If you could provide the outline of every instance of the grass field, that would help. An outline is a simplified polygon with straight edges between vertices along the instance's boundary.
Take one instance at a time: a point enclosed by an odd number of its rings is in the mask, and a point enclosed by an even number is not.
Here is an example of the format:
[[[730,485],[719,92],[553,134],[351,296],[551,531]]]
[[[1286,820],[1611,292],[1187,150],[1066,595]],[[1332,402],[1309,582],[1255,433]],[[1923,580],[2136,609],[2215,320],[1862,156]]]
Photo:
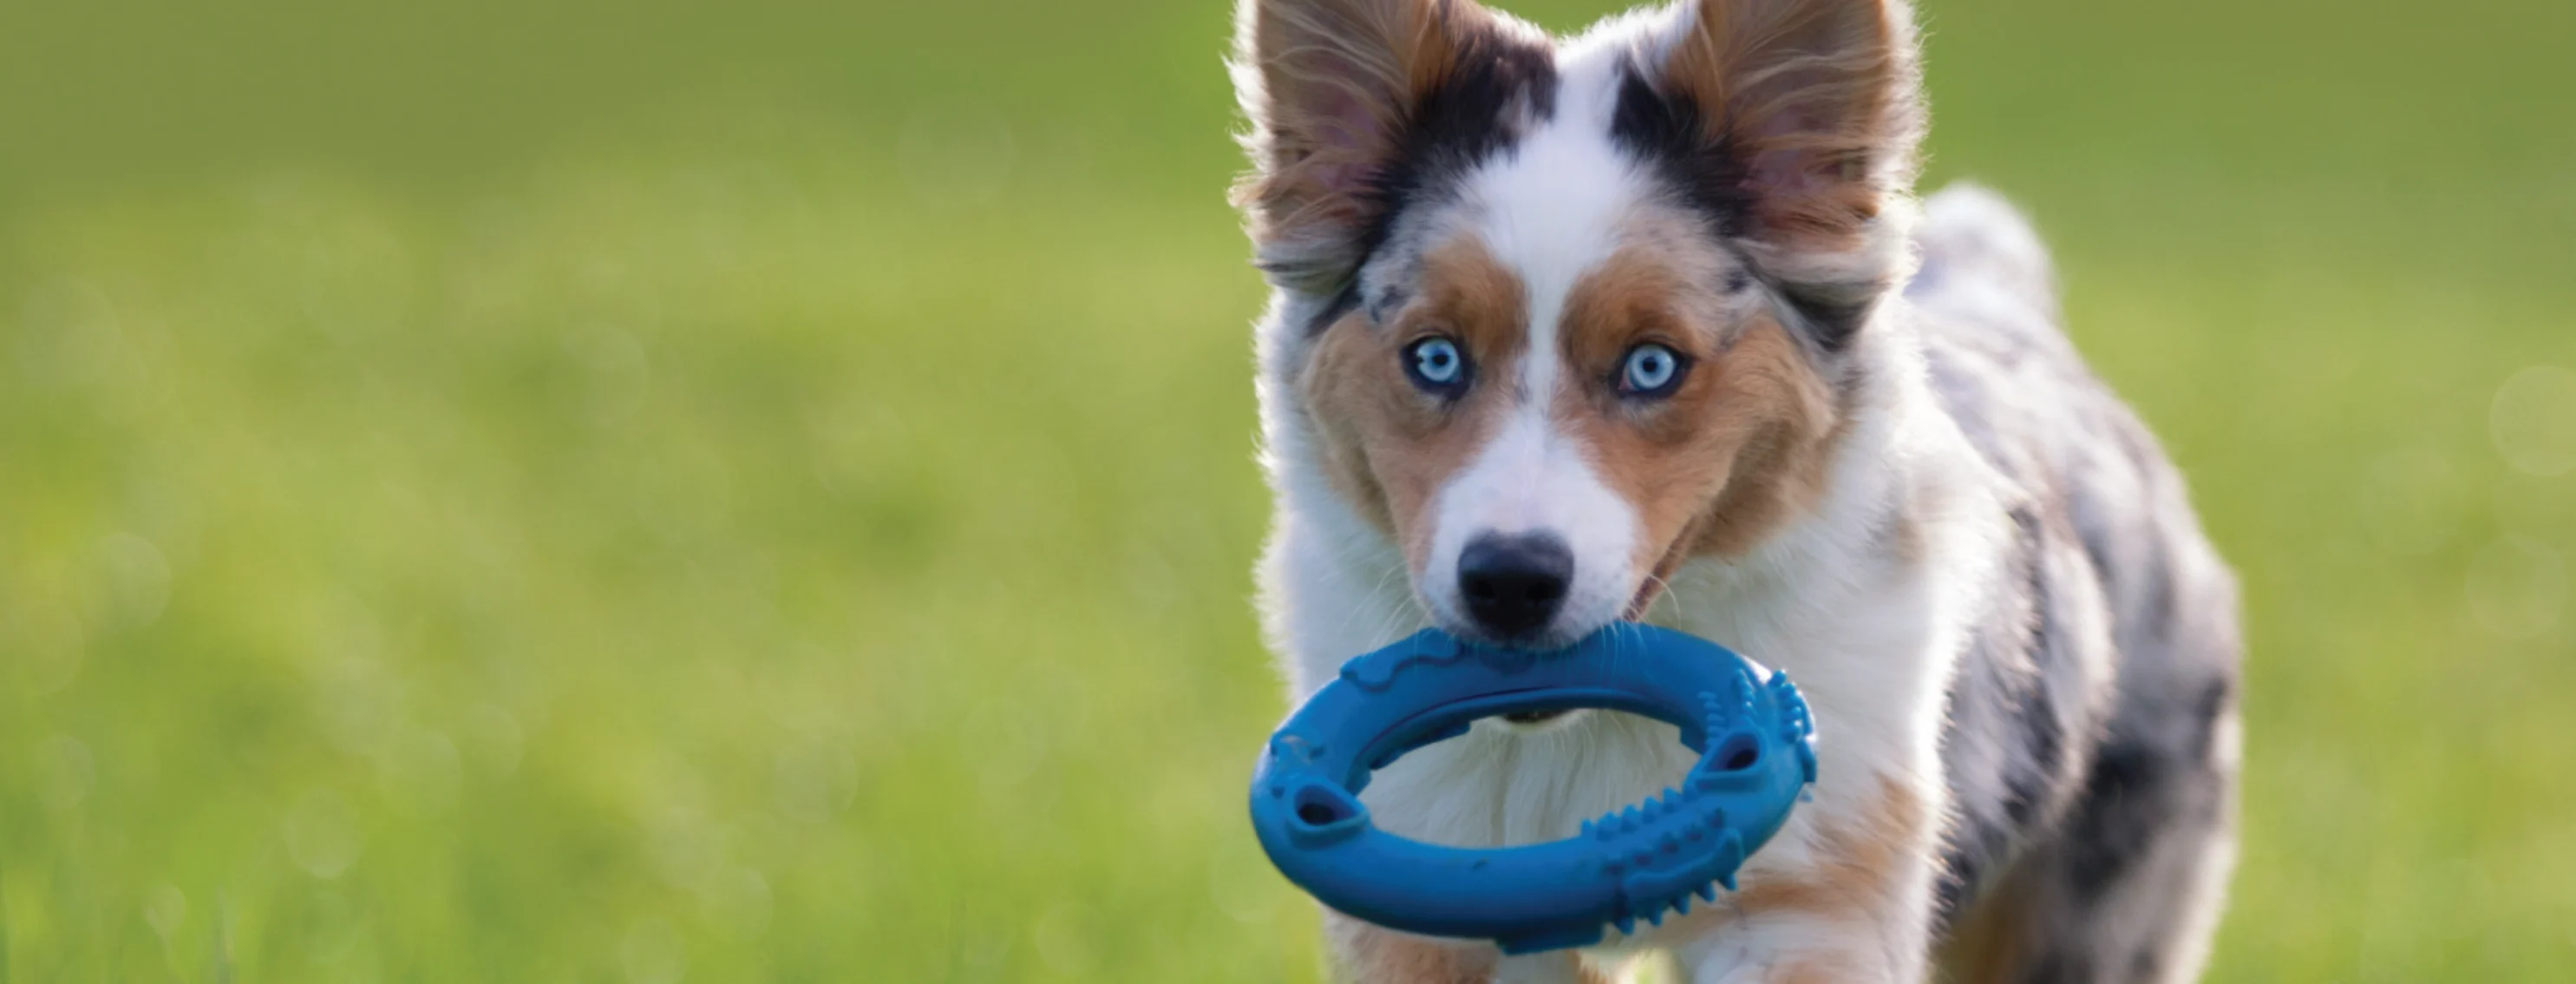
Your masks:
[[[0,981],[1315,981],[1312,912],[1259,859],[1239,799],[1252,751],[1283,708],[1247,602],[1265,502],[1253,465],[1247,324],[1261,297],[1221,191],[1233,171],[1222,0],[707,5],[262,3],[246,10],[44,0],[0,8]],[[2076,339],[2164,437],[2247,588],[2252,650],[2244,854],[2215,981],[2563,981],[2576,957],[2576,324],[2576,8],[2551,0],[2399,4],[1930,0],[1935,182],[1972,175],[2027,203],[2060,252]],[[1554,0],[1519,9],[1568,30],[1610,5]]]

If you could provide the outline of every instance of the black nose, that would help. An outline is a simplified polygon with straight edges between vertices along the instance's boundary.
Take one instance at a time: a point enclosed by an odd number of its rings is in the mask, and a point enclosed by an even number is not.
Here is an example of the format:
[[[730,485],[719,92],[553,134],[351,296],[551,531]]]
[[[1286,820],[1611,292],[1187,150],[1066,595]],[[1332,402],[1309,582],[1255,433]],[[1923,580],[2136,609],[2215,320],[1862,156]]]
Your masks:
[[[1468,543],[1459,558],[1459,586],[1471,616],[1486,631],[1506,639],[1522,636],[1550,622],[1563,603],[1573,571],[1573,556],[1564,541],[1549,533],[1512,536],[1485,534]]]

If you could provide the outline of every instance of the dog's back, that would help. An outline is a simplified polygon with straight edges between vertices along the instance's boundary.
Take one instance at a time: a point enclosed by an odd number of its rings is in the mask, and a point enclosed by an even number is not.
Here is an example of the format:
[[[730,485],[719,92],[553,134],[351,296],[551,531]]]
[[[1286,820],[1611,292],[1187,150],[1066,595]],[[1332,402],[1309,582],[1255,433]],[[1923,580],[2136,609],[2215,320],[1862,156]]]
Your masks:
[[[2087,369],[2060,331],[2050,265],[2037,235],[2006,202],[1984,189],[1961,185],[1929,199],[1918,237],[1923,266],[1905,291],[1918,314],[1932,383],[1942,406],[2015,495],[2009,576],[2025,582],[2010,618],[1985,618],[1952,686],[1943,762],[1960,814],[1950,834],[1942,904],[1954,930],[1949,963],[1958,980],[2162,980],[2198,967],[2232,852],[2236,675],[2240,650],[2234,580],[2204,539],[2178,475],[2141,422]],[[2107,628],[2108,648],[2083,641],[2096,628]]]

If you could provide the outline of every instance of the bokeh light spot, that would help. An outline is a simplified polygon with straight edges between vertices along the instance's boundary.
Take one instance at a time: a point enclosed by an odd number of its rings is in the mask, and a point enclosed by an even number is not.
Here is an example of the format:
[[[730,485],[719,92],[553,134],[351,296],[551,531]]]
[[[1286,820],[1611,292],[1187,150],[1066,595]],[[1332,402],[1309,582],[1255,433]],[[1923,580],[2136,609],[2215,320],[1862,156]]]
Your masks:
[[[985,701],[971,712],[964,732],[985,743],[977,778],[989,800],[1005,803],[1054,759],[1054,732],[1047,708],[1041,702],[1000,696]]]
[[[18,311],[19,328],[11,351],[22,377],[40,389],[81,386],[100,381],[113,370],[123,343],[120,320],[111,299],[95,285],[79,280],[57,280],[39,285],[25,294]]]
[[[435,817],[448,811],[455,804],[461,779],[461,762],[453,742],[444,733],[423,729],[404,733],[380,746],[376,758],[380,791],[398,810],[415,817]]]
[[[848,751],[821,737],[792,740],[775,754],[773,765],[773,799],[780,812],[791,819],[812,823],[827,823],[849,806],[857,791],[856,767]]]
[[[392,738],[399,723],[403,695],[401,685],[371,658],[347,658],[330,663],[320,672],[315,695],[317,710],[333,743],[346,752],[373,755]],[[373,649],[372,643],[361,648]]]
[[[159,619],[168,602],[171,583],[171,566],[159,548],[149,540],[129,533],[116,533],[102,539],[98,551],[101,570],[106,580],[114,618],[120,624],[130,627],[148,626]]]
[[[356,814],[342,796],[328,790],[314,790],[304,795],[291,810],[284,827],[290,856],[299,869],[316,878],[330,880],[339,878],[355,864],[362,853],[363,841]]]
[[[666,922],[649,918],[636,922],[624,936],[618,948],[619,960],[628,980],[634,984],[677,984],[685,975],[685,955],[675,930]]]
[[[724,840],[691,810],[671,809],[663,812],[650,825],[649,849],[655,870],[666,883],[680,888],[697,889],[709,883],[722,865],[725,853]]]
[[[2518,371],[2498,389],[2491,405],[2490,432],[2497,449],[2514,468],[2527,474],[2550,477],[2576,471],[2576,372],[2556,366],[2535,366]]]
[[[767,929],[773,905],[770,886],[762,872],[748,868],[732,868],[720,872],[702,886],[699,893],[701,914],[719,936],[738,942],[747,942],[759,938]]]

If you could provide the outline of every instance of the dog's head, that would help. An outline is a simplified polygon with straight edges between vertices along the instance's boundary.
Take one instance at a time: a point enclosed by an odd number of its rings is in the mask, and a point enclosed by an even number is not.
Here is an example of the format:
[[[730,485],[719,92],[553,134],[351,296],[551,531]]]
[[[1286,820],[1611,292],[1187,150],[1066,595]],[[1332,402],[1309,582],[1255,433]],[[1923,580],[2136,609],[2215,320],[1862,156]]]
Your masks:
[[[1616,20],[1566,44],[1466,0],[1243,0],[1236,67],[1256,171],[1240,189],[1262,267],[1288,299],[1272,340],[1274,384],[1297,404],[1315,459],[1338,494],[1402,548],[1417,596],[1440,624],[1464,635],[1530,645],[1558,645],[1645,606],[1684,559],[1749,551],[1814,504],[1825,488],[1830,453],[1849,423],[1855,350],[1878,302],[1905,275],[1908,198],[1920,114],[1911,18],[1902,0],[1694,0]]]

